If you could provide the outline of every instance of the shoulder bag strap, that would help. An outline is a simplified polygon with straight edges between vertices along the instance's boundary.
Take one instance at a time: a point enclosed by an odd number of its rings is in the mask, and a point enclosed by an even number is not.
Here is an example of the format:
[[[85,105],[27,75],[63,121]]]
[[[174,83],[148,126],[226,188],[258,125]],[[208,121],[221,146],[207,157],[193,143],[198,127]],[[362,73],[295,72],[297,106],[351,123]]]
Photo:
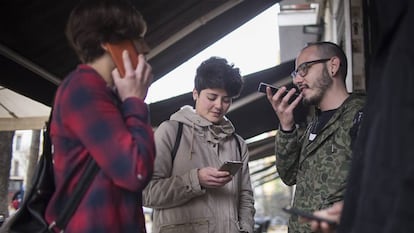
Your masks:
[[[238,148],[239,155],[240,157],[240,162],[242,159],[242,155],[241,146],[238,136],[235,134],[233,134],[237,144]]]
[[[64,230],[80,203],[89,186],[99,170],[99,168],[95,161],[92,157],[89,156],[86,169],[74,191],[74,194],[70,198],[63,209],[62,212],[55,221],[50,224],[49,229],[56,227],[59,229]]]
[[[175,143],[172,151],[171,152],[172,161],[173,163],[176,156],[177,151],[179,147],[181,139],[183,127],[183,123],[182,122],[178,122],[178,127]]]
[[[81,177],[79,181],[77,187],[76,185],[73,195],[69,199],[62,211],[58,216],[56,220],[49,225],[49,229],[58,228],[63,232],[74,213],[79,205],[81,200],[89,186],[99,170],[99,168],[94,159],[90,156],[88,159],[86,168],[84,173]],[[44,148],[50,150],[52,147],[50,138],[50,134],[51,114],[47,123],[46,128]]]

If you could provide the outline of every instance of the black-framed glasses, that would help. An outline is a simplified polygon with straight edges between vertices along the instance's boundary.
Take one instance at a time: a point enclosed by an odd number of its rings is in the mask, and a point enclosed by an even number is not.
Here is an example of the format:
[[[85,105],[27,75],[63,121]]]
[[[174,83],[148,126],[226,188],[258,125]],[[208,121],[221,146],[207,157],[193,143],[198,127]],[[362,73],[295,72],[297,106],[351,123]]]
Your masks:
[[[300,75],[302,77],[306,76],[310,67],[315,64],[319,63],[323,63],[328,61],[332,58],[327,58],[323,59],[314,60],[306,62],[305,62],[299,65],[296,70],[294,70],[291,74],[292,78],[295,79],[297,75]]]

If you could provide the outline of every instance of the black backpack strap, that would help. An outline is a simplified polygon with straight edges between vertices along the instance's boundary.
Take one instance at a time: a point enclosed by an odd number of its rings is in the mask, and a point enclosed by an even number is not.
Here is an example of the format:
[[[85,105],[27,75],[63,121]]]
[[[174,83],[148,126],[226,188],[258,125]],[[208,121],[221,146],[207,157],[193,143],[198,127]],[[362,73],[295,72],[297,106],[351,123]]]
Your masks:
[[[241,145],[237,135],[235,134],[233,134],[236,141],[238,147],[238,151],[240,156],[240,162],[242,159]]]
[[[96,175],[100,169],[94,159],[90,155],[87,162],[87,166],[78,183],[73,193],[63,208],[61,213],[58,217],[49,227],[50,230],[56,227],[59,229],[64,230],[75,212],[81,201],[84,195],[91,184]]]
[[[175,143],[172,151],[171,152],[171,157],[173,162],[176,156],[176,154],[178,150],[181,139],[183,127],[183,123],[182,122],[178,122],[178,127]]]
[[[94,159],[90,155],[87,162],[87,166],[84,172],[81,176],[79,181],[73,193],[69,199],[64,205],[64,207],[55,220],[49,226],[50,230],[57,228],[63,232],[79,205],[84,195],[91,184],[96,175],[100,169],[98,165]],[[44,134],[44,141],[43,150],[45,150],[47,155],[52,157],[52,146],[50,134],[50,128],[52,117],[53,108],[49,117],[48,123],[47,121],[46,126],[46,131]],[[52,160],[50,158],[50,165],[53,170]],[[53,174],[53,171],[52,172],[49,174]]]

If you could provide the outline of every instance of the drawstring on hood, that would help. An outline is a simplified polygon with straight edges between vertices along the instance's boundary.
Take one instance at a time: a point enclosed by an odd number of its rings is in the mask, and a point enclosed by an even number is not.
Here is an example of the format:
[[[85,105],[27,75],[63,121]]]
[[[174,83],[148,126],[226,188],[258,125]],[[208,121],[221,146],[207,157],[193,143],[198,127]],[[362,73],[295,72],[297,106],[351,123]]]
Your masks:
[[[206,138],[206,141],[214,144],[218,146],[219,142],[225,138],[231,136],[235,131],[234,127],[228,119],[224,117],[222,121],[218,124],[214,124],[202,117],[196,113],[194,108],[188,105],[184,106],[178,111],[172,115],[171,114],[170,120],[182,122],[186,125],[191,126],[192,132],[192,137],[189,154],[190,153],[190,161],[192,158],[193,150],[193,146],[195,134],[198,134]]]
[[[189,155],[190,153],[190,160],[192,160],[193,148],[194,139],[194,135],[195,129],[194,131],[195,125],[193,122],[192,127],[192,132],[191,136],[192,140],[191,141]]]

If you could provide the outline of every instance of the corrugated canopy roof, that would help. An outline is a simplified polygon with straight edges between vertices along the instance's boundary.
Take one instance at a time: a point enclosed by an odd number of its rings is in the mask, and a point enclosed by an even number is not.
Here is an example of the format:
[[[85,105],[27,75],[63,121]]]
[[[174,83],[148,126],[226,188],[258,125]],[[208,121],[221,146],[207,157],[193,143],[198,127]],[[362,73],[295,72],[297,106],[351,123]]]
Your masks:
[[[0,80],[0,85],[50,107],[56,89],[62,79],[79,63],[76,56],[67,43],[64,34],[64,28],[69,13],[78,0],[64,0],[60,1],[44,0],[33,1],[22,0],[0,1],[0,27],[2,31],[0,35],[0,62],[2,73]],[[133,0],[134,4],[143,14],[148,24],[146,39],[152,50],[148,57],[153,69],[156,80],[175,68],[228,33],[237,28],[263,11],[281,0],[246,0],[242,1],[230,0]],[[275,67],[249,75],[241,95],[234,103],[228,115],[236,127],[239,134],[245,138],[251,137],[276,128],[278,124],[276,117],[264,95],[257,93],[257,87],[260,82],[276,83],[280,82],[288,84],[290,80],[286,79],[294,66],[294,62],[290,61]],[[152,123],[155,128],[162,121],[168,119],[169,115],[185,104],[192,104],[192,98],[187,93],[170,99],[150,104]],[[297,114],[298,120],[304,119],[304,108],[299,108]],[[0,102],[6,101],[0,96]]]

